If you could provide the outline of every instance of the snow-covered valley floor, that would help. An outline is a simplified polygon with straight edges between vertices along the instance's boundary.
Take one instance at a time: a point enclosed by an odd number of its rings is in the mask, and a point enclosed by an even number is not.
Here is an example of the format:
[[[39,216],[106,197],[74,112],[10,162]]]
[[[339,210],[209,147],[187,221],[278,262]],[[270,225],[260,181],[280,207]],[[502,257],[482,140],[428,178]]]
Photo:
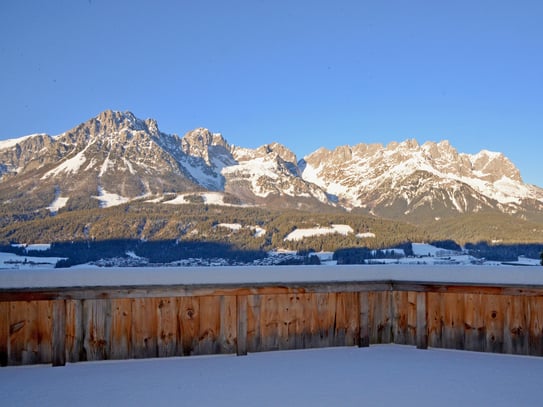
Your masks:
[[[393,345],[381,345],[368,348],[335,348],[261,353],[240,357],[234,355],[78,363],[55,368],[48,366],[9,367],[0,369],[0,390],[2,405],[9,406],[236,406],[451,406],[524,406],[541,406],[543,397],[541,383],[543,375],[543,358],[488,354],[434,349],[418,350],[412,347]]]

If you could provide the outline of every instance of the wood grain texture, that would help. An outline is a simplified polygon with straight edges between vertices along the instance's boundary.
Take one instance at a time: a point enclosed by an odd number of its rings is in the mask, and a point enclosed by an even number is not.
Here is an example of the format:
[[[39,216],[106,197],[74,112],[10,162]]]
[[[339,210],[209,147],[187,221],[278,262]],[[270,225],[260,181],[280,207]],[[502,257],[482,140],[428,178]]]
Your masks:
[[[6,366],[8,365],[10,349],[9,345],[10,343],[10,302],[0,302],[0,366]]]

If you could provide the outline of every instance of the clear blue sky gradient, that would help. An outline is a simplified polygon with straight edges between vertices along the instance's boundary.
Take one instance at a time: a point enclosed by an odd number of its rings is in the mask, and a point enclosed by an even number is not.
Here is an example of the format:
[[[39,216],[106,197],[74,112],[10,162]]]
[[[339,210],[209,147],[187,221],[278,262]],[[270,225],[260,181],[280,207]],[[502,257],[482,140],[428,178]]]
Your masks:
[[[257,1],[225,1],[181,0],[177,1],[57,0],[38,1],[4,0],[0,1],[0,140],[38,132],[58,134],[106,109],[129,110],[141,118],[155,117],[162,131],[180,134],[200,126],[222,133],[230,143],[250,148],[276,141],[292,149],[300,158],[322,146],[329,148],[347,144],[399,141],[415,137],[419,142],[449,140],[460,152],[475,153],[483,149],[502,152],[518,166],[526,182],[543,185],[543,0],[368,1]]]

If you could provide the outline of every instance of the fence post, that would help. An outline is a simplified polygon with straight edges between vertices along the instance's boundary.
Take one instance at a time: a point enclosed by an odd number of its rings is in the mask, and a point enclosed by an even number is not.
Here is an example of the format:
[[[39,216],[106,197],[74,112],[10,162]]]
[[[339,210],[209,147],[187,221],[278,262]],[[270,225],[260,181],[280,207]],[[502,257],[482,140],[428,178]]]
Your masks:
[[[240,356],[247,355],[247,295],[236,295],[237,303],[237,355]]]
[[[360,312],[359,319],[360,331],[358,341],[358,347],[369,347],[370,343],[369,334],[369,293],[364,291],[359,292],[359,306]]]
[[[66,304],[65,300],[53,300],[52,317],[52,366],[64,366],[66,363]]]
[[[427,292],[417,292],[417,310],[416,333],[416,345],[418,349],[428,349],[428,335],[427,312]]]

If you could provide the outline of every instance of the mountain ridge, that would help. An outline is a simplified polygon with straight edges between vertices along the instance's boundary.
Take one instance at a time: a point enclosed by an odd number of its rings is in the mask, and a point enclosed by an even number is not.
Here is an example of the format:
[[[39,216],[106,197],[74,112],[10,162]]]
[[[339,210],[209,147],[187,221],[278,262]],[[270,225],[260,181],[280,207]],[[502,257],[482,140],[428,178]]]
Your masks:
[[[339,146],[333,150],[321,148],[299,160],[291,150],[275,142],[253,149],[230,145],[224,137],[205,128],[197,128],[187,132],[182,137],[161,132],[155,119],[141,120],[131,113],[108,110],[54,137],[41,133],[0,142],[0,206],[15,212],[18,207],[26,211],[57,211],[113,206],[134,200],[148,199],[160,203],[165,196],[214,192],[224,194],[223,200],[215,203],[315,210],[324,207],[361,211],[376,216],[420,221],[426,218],[452,217],[456,214],[488,211],[529,218],[543,210],[543,189],[523,183],[519,169],[502,153],[483,150],[476,154],[459,153],[448,141],[418,143],[415,139],[381,145],[360,143],[354,146]]]

